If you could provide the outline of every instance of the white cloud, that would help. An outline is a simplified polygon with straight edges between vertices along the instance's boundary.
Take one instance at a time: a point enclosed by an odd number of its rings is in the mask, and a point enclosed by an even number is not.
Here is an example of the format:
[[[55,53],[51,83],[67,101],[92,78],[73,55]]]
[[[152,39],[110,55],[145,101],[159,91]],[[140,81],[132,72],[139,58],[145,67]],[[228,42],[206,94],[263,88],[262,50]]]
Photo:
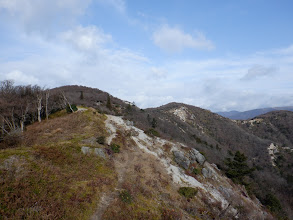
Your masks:
[[[210,50],[214,48],[214,46],[212,42],[206,38],[203,34],[199,32],[194,36],[184,32],[178,28],[173,28],[168,26],[168,25],[164,25],[161,27],[153,33],[153,40],[156,45],[162,49],[168,52],[179,52],[186,48],[199,49]]]
[[[52,87],[70,84],[86,85],[104,90],[119,98],[135,102],[140,108],[159,106],[173,101],[186,103],[216,111],[227,110],[246,110],[261,107],[288,105],[293,105],[292,96],[293,66],[292,62],[282,55],[276,59],[272,59],[272,54],[253,55],[244,57],[215,59],[191,60],[169,60],[163,64],[154,66],[151,60],[134,51],[118,48],[111,49],[102,41],[97,41],[98,52],[93,53],[86,44],[78,48],[78,43],[73,47],[69,47],[59,40],[43,43],[31,39],[47,52],[43,54],[31,55],[19,60],[9,61],[0,61],[0,76],[0,80],[13,78],[19,84],[40,84],[41,86]],[[266,69],[281,64],[277,77],[263,77],[261,73],[259,80],[241,80],[247,72],[248,67],[252,66],[257,63]],[[87,30],[92,33],[91,38],[99,38],[99,34],[108,35],[101,30],[96,32],[86,27],[73,28],[72,33],[79,33],[78,29]],[[86,55],[90,53],[90,60]],[[112,39],[109,43],[115,44]]]
[[[167,73],[166,69],[158,67],[151,67],[151,73],[150,78],[156,79],[159,80],[157,79],[162,79],[167,77]]]
[[[4,74],[7,80],[12,80],[18,84],[26,84],[24,85],[31,84],[38,84],[39,82],[39,81],[36,77],[24,74],[22,71],[18,70],[14,70],[6,74]]]
[[[106,34],[101,30],[98,28],[94,26],[90,26],[86,27],[79,26],[72,30],[69,30],[60,34],[61,38],[62,39],[68,42],[74,46],[76,48],[82,51],[88,51],[92,50],[94,51],[98,49],[106,43],[112,41],[112,36],[108,34]]]
[[[25,28],[26,31],[31,32],[35,32],[33,31],[48,33],[53,29],[57,29],[61,26],[66,26],[73,23],[77,17],[83,14],[88,6],[92,0],[30,0],[0,0],[1,19],[5,19],[5,22],[10,22]]]
[[[278,68],[274,67],[267,67],[260,65],[255,65],[248,69],[247,74],[246,74],[241,78],[244,80],[251,80],[258,79],[274,75],[278,70]]]
[[[13,79],[19,84],[33,84],[37,83],[43,86],[52,87],[70,84],[86,85],[104,90],[122,99],[133,101],[140,107],[155,107],[172,101],[183,102],[205,108],[216,110],[232,109],[243,110],[264,106],[293,105],[292,96],[293,67],[292,46],[278,50],[266,51],[242,57],[224,57],[220,59],[170,60],[161,63],[130,49],[119,47],[111,35],[96,26],[88,26],[74,25],[70,22],[84,12],[90,1],[74,0],[61,1],[57,0],[48,1],[34,0],[0,0],[0,12],[5,11],[5,15],[26,26],[30,31],[41,30],[46,30],[50,24],[59,24],[63,27],[49,38],[37,33],[22,35],[20,40],[18,35],[14,35],[18,42],[17,49],[4,51],[6,59],[0,59],[0,80],[7,79]],[[213,49],[213,43],[200,33],[193,35],[186,33],[180,29],[165,25],[153,33],[154,44],[169,52],[177,52],[187,48],[196,49]],[[102,0],[120,12],[126,11],[124,1]],[[278,77],[267,77],[272,75],[278,70]],[[72,25],[62,25],[64,21]],[[259,80],[242,80],[242,78]],[[0,52],[3,57],[4,52]],[[273,69],[277,65],[278,69]]]
[[[117,10],[117,11],[121,13],[125,13],[126,11],[126,4],[124,0],[98,0],[96,1],[102,4],[107,5],[108,5],[112,7]]]
[[[290,45],[289,47],[276,50],[274,52],[278,54],[289,55],[291,55],[289,54],[293,55],[293,45]]]

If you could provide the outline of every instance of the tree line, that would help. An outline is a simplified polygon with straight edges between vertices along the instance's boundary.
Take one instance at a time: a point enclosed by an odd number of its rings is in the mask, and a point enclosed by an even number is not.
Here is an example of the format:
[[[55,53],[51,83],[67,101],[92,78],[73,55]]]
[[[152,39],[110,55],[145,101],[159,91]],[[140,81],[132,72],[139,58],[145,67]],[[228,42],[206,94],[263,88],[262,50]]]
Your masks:
[[[50,94],[50,90],[41,87],[37,85],[15,85],[12,80],[5,80],[0,82],[0,138],[1,142],[6,136],[12,135],[23,132],[26,125],[30,124],[37,121],[40,122],[44,119],[48,120],[50,114],[64,108],[68,105],[71,110],[71,105],[66,96],[64,92]]]

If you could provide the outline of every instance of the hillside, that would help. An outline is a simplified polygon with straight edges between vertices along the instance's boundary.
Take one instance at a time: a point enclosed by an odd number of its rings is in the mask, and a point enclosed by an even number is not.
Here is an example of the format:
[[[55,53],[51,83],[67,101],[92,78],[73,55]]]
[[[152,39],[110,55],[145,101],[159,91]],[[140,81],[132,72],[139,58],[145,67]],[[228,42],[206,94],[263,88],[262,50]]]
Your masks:
[[[274,166],[271,161],[271,157],[269,148],[274,141],[268,138],[260,136],[249,129],[246,129],[234,121],[225,118],[206,110],[195,107],[177,103],[173,103],[154,109],[147,109],[143,112],[139,111],[130,115],[126,116],[136,122],[138,126],[145,129],[150,128],[152,123],[148,123],[148,118],[155,118],[157,122],[156,128],[161,135],[167,138],[171,138],[175,140],[180,141],[199,150],[204,153],[211,162],[215,163],[219,167],[225,170],[225,159],[238,150],[247,155],[250,165],[256,168],[249,180],[248,188],[262,201],[265,203],[267,194],[273,194],[278,196],[288,213],[292,213],[292,194],[293,196],[291,175],[292,171],[292,151],[285,152],[286,162],[284,165],[285,173],[283,173]],[[288,148],[293,149],[292,144]]]
[[[88,109],[74,114],[64,114],[58,117],[52,115],[53,119],[29,126],[24,134],[23,144],[17,148],[1,150],[1,195],[3,199],[1,203],[1,216],[9,219],[22,218],[46,218],[51,219],[70,218],[87,219],[190,219],[194,218],[211,219],[216,217],[250,219],[254,218],[265,219],[272,218],[255,199],[250,199],[245,189],[235,184],[225,176],[213,165],[207,162],[199,162],[197,157],[187,169],[181,168],[172,156],[179,151],[188,158],[193,148],[180,143],[146,135],[142,130],[130,125],[120,117],[100,114],[93,109]],[[191,187],[195,190],[196,196],[183,196],[178,193],[179,187]],[[202,174],[190,174],[186,171],[196,169],[202,170]],[[105,143],[97,143],[96,138],[106,136]],[[118,151],[112,146],[119,146]]]
[[[292,112],[275,112],[252,120],[242,121],[234,121],[200,108],[180,103],[171,103],[157,108],[141,109],[130,103],[114,97],[100,90],[77,86],[66,86],[50,90],[50,115],[48,121],[36,122],[28,117],[26,129],[21,136],[7,135],[0,144],[2,148],[0,160],[3,180],[2,187],[5,208],[1,210],[1,214],[12,218],[16,216],[35,218],[48,215],[50,219],[62,216],[67,218],[118,219],[233,219],[289,219],[293,217],[292,160]],[[239,177],[232,177],[228,163],[235,159],[238,154],[244,162],[247,156],[247,168],[255,168]],[[70,114],[63,109],[74,104],[78,105],[80,111]],[[26,197],[21,197],[20,192],[27,187]],[[225,175],[231,176],[229,180]]]
[[[271,141],[271,144],[268,150],[270,155],[272,164],[280,174],[288,183],[289,188],[292,192],[293,188],[293,178],[292,173],[293,165],[292,161],[293,151],[293,112],[287,111],[278,111],[274,112],[271,112],[257,117],[250,120],[242,121],[238,121],[238,124],[244,129],[260,137]]]

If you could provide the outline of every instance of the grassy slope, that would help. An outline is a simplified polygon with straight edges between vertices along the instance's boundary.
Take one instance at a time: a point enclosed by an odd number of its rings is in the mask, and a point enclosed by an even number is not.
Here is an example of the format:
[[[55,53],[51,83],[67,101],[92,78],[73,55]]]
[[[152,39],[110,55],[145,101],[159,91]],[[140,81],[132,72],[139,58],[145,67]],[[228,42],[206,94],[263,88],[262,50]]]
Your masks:
[[[218,216],[223,212],[219,204],[211,202],[206,194],[199,190],[198,195],[190,199],[185,198],[178,193],[179,185],[174,183],[171,177],[161,165],[156,157],[139,149],[131,138],[132,134],[118,128],[116,137],[111,142],[120,145],[120,153],[113,154],[106,160],[93,155],[85,155],[81,153],[81,146],[109,148],[109,146],[100,145],[95,141],[97,137],[108,135],[105,128],[105,117],[92,109],[85,112],[79,112],[69,115],[63,112],[53,115],[48,122],[36,123],[28,127],[24,135],[23,145],[12,149],[0,150],[0,215],[9,219],[88,219],[92,217],[102,217],[102,219],[205,219],[212,219]],[[203,181],[207,181],[199,174],[195,177]]]
[[[100,197],[102,191],[108,190],[112,190],[117,180],[116,174],[113,170],[113,165],[111,161],[107,161],[93,155],[85,155],[81,153],[80,147],[84,144],[83,141],[92,137],[96,137],[105,134],[104,125],[105,116],[94,114],[94,111],[91,110],[84,113],[80,112],[51,119],[48,122],[36,123],[28,127],[24,135],[24,141],[22,146],[11,149],[0,150],[0,218],[19,219],[23,218],[36,219],[59,219],[63,218],[68,219],[84,219],[90,216],[93,212]],[[92,145],[88,142],[87,146]],[[93,141],[93,145],[97,145]]]

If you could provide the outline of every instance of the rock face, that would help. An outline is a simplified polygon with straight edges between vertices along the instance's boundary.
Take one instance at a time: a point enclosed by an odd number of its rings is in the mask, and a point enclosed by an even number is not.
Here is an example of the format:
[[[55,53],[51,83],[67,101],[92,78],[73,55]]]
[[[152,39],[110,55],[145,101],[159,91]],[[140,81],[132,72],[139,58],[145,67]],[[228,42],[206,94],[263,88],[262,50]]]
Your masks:
[[[185,169],[189,169],[188,168],[190,164],[190,160],[189,159],[185,157],[184,153],[180,151],[175,151],[173,152],[175,161],[177,164]]]
[[[84,146],[82,146],[81,149],[82,153],[85,154],[89,154],[93,153],[98,156],[103,158],[106,159],[106,155],[104,151],[104,149],[98,148],[92,148]]]
[[[106,156],[104,150],[100,148],[96,148],[95,147],[94,152],[97,156],[103,157],[102,158],[106,159]]]
[[[205,161],[205,157],[198,151],[195,149],[191,149],[193,150],[190,150],[189,154],[190,160],[192,163],[196,161],[197,162],[201,165],[203,165]]]
[[[207,178],[212,178],[214,175],[213,171],[210,169],[206,167],[205,166],[202,170],[202,175]]]
[[[82,145],[81,150],[83,154],[87,154],[91,153],[91,148],[89,147],[83,146]]]
[[[133,126],[134,125],[133,121],[131,121],[127,120],[126,123],[127,126]]]

